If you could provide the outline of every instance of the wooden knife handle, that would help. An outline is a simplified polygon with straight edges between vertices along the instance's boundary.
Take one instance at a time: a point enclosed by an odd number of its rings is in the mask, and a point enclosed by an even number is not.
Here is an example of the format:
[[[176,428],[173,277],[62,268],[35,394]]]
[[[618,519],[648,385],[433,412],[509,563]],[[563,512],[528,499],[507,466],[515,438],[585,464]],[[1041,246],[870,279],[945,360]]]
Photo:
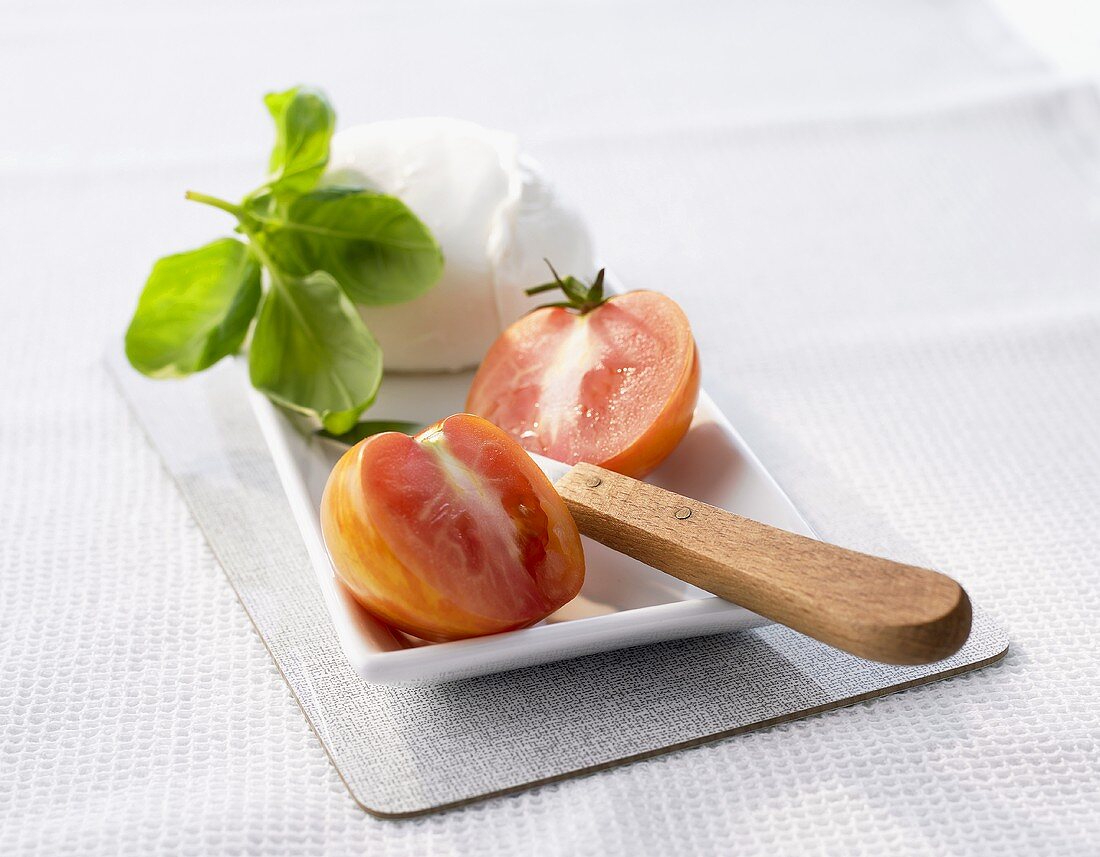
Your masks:
[[[618,551],[802,633],[863,658],[895,664],[925,664],[955,654],[969,636],[972,610],[967,594],[957,582],[941,573],[859,553],[775,528],[592,465],[578,464],[555,484],[583,534]]]

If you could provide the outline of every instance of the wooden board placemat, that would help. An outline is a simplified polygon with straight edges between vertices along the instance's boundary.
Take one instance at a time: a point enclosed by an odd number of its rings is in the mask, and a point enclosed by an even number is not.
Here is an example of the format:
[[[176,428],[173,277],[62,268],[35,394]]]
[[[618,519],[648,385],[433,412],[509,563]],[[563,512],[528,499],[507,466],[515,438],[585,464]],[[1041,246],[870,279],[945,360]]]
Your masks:
[[[1007,652],[1007,637],[977,608],[970,640],[956,656],[929,667],[893,667],[851,657],[779,626],[627,649],[437,686],[400,688],[368,684],[354,672],[342,653],[273,464],[245,398],[239,374],[229,364],[183,382],[153,382],[136,375],[118,355],[110,355],[108,367],[177,484],[246,611],[355,801],[372,815],[407,818],[750,731],[948,677],[996,662]]]

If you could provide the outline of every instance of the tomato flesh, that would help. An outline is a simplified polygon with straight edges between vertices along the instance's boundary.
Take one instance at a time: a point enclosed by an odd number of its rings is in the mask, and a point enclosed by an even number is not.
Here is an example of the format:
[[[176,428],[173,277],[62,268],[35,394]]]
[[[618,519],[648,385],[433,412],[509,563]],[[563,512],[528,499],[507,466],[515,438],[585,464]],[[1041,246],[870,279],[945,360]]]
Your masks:
[[[467,401],[467,411],[483,416],[505,430],[527,449],[567,463],[592,462],[636,477],[649,471],[673,450],[688,429],[699,393],[699,358],[686,317],[673,300],[654,292],[640,291],[617,296],[583,316],[566,308],[545,308],[531,313],[510,326],[493,345],[475,376]]]
[[[551,484],[521,448],[501,430],[477,416],[456,414],[413,437],[389,432],[365,439],[343,455],[330,476],[322,502],[322,529],[336,572],[362,605],[389,624],[426,640],[443,641],[531,626],[575,597],[584,579],[584,558],[576,525]]]

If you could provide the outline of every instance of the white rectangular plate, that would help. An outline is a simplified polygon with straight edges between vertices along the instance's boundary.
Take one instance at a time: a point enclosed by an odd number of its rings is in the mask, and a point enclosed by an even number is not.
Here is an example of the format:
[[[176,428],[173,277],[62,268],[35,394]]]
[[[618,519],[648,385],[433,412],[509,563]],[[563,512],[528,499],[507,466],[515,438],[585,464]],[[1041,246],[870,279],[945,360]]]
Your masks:
[[[368,681],[387,684],[427,684],[481,675],[613,649],[693,636],[740,630],[766,624],[766,619],[584,538],[587,573],[581,595],[542,623],[528,629],[454,642],[418,645],[393,632],[362,609],[334,575],[320,530],[319,507],[326,479],[344,447],[314,435],[304,423],[253,392],[252,405],[275,462],[343,648],[353,667]],[[690,431],[677,449],[646,481],[762,522],[809,536],[816,534],[707,395],[702,393]],[[369,416],[373,420],[406,420],[429,423],[462,410],[472,373],[387,376]]]

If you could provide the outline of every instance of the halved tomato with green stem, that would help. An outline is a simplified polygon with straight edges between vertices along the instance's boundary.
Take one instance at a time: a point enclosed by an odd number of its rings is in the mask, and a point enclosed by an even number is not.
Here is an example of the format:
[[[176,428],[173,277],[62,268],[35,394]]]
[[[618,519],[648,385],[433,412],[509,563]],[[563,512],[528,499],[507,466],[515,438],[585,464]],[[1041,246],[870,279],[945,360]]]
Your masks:
[[[321,519],[323,534],[337,575],[368,611],[398,629],[429,641],[446,641],[532,626],[576,596],[584,580],[584,557],[576,524],[552,485],[528,455],[504,432],[479,416],[453,415],[413,436],[390,431],[364,439],[343,455],[330,475],[322,500]]]
[[[687,317],[673,299],[653,291],[634,291],[604,299],[602,270],[590,287],[572,277],[560,278],[551,266],[556,281],[530,290],[529,294],[560,288],[568,299],[536,309],[508,327],[489,350],[472,383],[465,408],[484,417],[511,434],[525,448],[566,463],[588,462],[638,478],[652,470],[675,448],[690,427],[700,388],[700,361]]]

